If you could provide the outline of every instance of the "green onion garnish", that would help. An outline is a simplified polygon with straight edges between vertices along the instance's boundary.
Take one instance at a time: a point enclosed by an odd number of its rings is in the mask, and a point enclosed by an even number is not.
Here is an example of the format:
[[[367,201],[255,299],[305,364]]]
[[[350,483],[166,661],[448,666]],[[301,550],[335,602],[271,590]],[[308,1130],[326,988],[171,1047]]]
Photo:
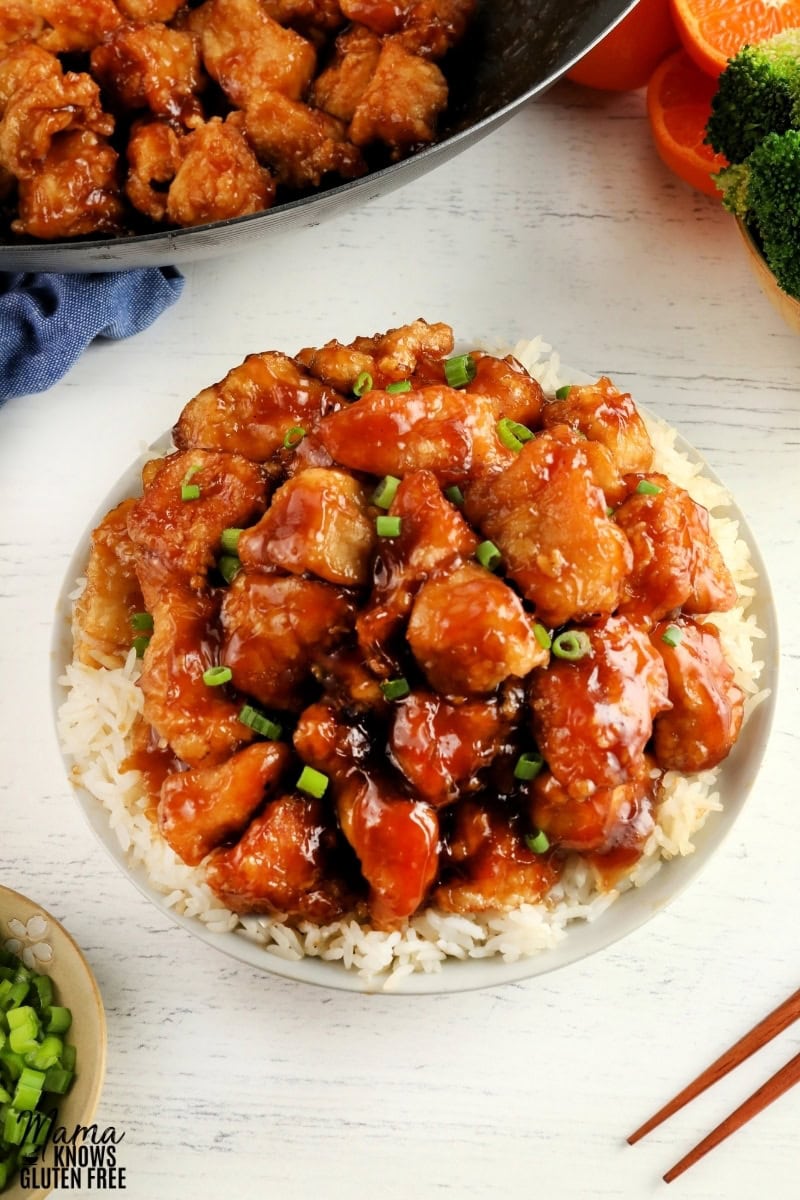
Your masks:
[[[410,690],[410,686],[404,677],[400,677],[386,681],[380,684],[380,689],[384,696],[388,700],[393,700],[402,698],[409,694]]]
[[[294,426],[287,430],[283,440],[283,447],[286,449],[291,449],[299,445],[306,435],[306,430],[300,426]]]
[[[321,798],[324,794],[327,788],[329,780],[327,775],[308,766],[304,766],[296,784],[297,789],[317,799]]]
[[[508,418],[503,418],[496,424],[496,430],[501,441],[508,449],[518,452],[522,449],[523,444],[534,437],[534,433],[527,427]]]
[[[447,488],[444,493],[447,498],[453,503],[459,506],[463,504],[464,498],[462,491],[456,484]]]
[[[681,642],[683,632],[681,628],[673,624],[667,627],[662,635],[662,641],[671,647],[677,646]]]
[[[388,393],[404,393],[412,390],[412,383],[408,380],[403,380],[388,384],[384,390]]]
[[[552,639],[546,628],[539,622],[533,623],[533,633],[539,645],[544,649],[549,650],[552,644]]]
[[[656,495],[663,491],[661,487],[647,480],[641,480],[635,489],[638,494],[647,495]]]
[[[210,687],[219,686],[228,682],[232,679],[232,671],[228,666],[220,665],[216,665],[205,670],[202,677],[204,684]]]
[[[282,730],[280,725],[272,721],[253,707],[249,705],[244,705],[238,715],[238,720],[268,740],[279,740]]]
[[[131,643],[136,652],[137,658],[142,658],[150,642],[150,636],[142,635],[134,638]]]
[[[235,555],[238,549],[238,544],[242,529],[231,527],[223,530],[221,535],[220,542],[222,549],[228,553]]]
[[[152,615],[147,612],[137,612],[131,616],[130,623],[133,629],[141,631],[152,631],[154,623]]]
[[[488,540],[480,543],[475,552],[475,557],[480,564],[490,571],[494,571],[500,563],[502,559],[501,553],[495,544]]]
[[[183,484],[181,488],[181,497],[182,501],[191,501],[199,499],[200,495],[200,488],[198,485],[188,484]]]
[[[402,521],[400,517],[390,516],[380,516],[376,518],[375,525],[378,536],[392,538],[400,536],[402,525]]]
[[[218,568],[222,576],[226,583],[230,584],[241,569],[242,565],[240,560],[237,556],[231,555],[222,555],[218,561]]]
[[[457,388],[464,386],[474,379],[477,371],[477,365],[470,354],[463,354],[444,361],[444,370],[447,383],[450,387]]]
[[[373,379],[370,373],[366,371],[362,371],[358,376],[353,387],[353,392],[356,397],[359,397],[373,389]]]
[[[541,755],[537,752],[526,752],[520,755],[514,768],[514,777],[520,780],[529,781],[535,778],[540,772],[544,765],[544,761]]]
[[[525,836],[525,840],[526,844],[531,851],[537,854],[543,854],[549,849],[550,845],[549,839],[543,831],[539,831],[536,835],[530,834]]]
[[[570,385],[565,385],[558,388],[555,393],[555,398],[561,400],[566,399],[569,394],[571,389]]]
[[[578,661],[591,652],[591,644],[588,636],[585,632],[577,630],[568,630],[561,633],[553,640],[551,648],[554,655],[559,658],[569,661]]]
[[[386,475],[375,490],[372,496],[372,501],[375,505],[384,509],[388,509],[391,505],[400,483],[400,479],[391,475]]]

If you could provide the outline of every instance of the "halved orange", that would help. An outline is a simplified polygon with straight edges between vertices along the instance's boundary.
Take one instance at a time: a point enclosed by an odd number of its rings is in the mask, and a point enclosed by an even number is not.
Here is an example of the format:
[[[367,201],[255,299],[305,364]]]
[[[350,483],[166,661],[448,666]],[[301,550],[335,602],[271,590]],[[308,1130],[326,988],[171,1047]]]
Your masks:
[[[746,44],[760,42],[784,29],[800,27],[800,0],[671,0],[673,20],[685,49],[701,70],[716,78],[733,56]]]
[[[727,160],[704,143],[705,128],[710,112],[711,100],[716,90],[716,81],[699,69],[684,50],[679,50],[666,58],[654,72],[647,89],[647,112],[656,149],[667,166],[683,180],[702,192],[720,197],[711,175],[727,165]]]
[[[607,35],[567,72],[567,78],[581,85],[603,90],[622,91],[637,89],[644,86],[655,68],[669,51],[681,44],[670,14],[670,0],[641,0]]]

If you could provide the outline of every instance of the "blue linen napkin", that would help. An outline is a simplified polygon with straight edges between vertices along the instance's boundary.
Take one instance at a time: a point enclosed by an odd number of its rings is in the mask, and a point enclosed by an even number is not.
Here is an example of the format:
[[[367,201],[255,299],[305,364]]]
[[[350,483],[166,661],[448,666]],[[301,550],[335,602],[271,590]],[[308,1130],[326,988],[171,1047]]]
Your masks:
[[[186,280],[175,268],[144,268],[101,274],[22,273],[0,275],[0,403],[15,396],[44,391],[63,377],[95,337],[122,339],[142,331],[179,298]]]

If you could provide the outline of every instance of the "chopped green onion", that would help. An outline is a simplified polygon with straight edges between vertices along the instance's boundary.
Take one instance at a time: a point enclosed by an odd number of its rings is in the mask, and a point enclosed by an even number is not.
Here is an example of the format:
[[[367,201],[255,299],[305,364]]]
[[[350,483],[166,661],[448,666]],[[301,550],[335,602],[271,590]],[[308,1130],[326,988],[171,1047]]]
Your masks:
[[[380,684],[380,689],[384,696],[388,700],[393,700],[402,698],[410,693],[410,687],[407,681],[404,677],[400,677],[386,681]]]
[[[130,623],[133,629],[143,631],[152,631],[154,624],[152,614],[145,612],[137,612],[131,616]]]
[[[229,554],[235,555],[238,550],[238,544],[242,529],[233,527],[223,529],[220,540],[221,548]]]
[[[185,502],[199,499],[200,495],[200,488],[198,485],[190,484],[183,484],[181,488],[181,499]]]
[[[132,646],[135,650],[137,658],[143,658],[150,641],[151,640],[149,636],[142,635],[135,637],[132,641]]]
[[[667,627],[662,635],[662,641],[673,648],[678,645],[682,639],[683,632],[681,628],[672,624]]]
[[[212,687],[219,686],[228,682],[232,679],[233,675],[232,671],[229,666],[220,665],[216,665],[204,670],[202,677],[203,681],[207,686]]]
[[[641,480],[635,489],[638,494],[647,495],[658,495],[662,490],[660,486],[653,483],[648,480]]]
[[[402,521],[400,517],[388,516],[380,516],[376,518],[375,525],[378,536],[391,538],[400,536],[402,525]]]
[[[456,484],[447,488],[444,493],[447,498],[453,503],[459,506],[463,504],[464,498],[462,491]]]
[[[543,831],[539,831],[536,835],[530,834],[525,836],[525,840],[526,844],[531,851],[537,854],[543,854],[549,849],[550,845],[549,839]]]
[[[552,639],[546,628],[539,622],[533,623],[533,632],[537,642],[543,649],[550,650],[552,643]]]
[[[358,376],[353,387],[353,392],[355,396],[360,398],[364,394],[372,390],[373,386],[373,379],[370,373],[366,371],[362,371]]]
[[[591,644],[588,636],[585,632],[578,630],[568,630],[559,634],[552,642],[552,653],[557,657],[569,661],[578,661],[591,652]]]
[[[390,475],[386,475],[375,490],[372,496],[372,501],[375,505],[384,509],[388,509],[391,505],[401,481],[397,477]]]
[[[329,781],[328,776],[308,766],[304,766],[296,784],[297,789],[317,799],[321,798],[324,794],[327,788]]]
[[[412,384],[408,379],[391,383],[386,386],[384,390],[388,393],[404,393],[412,390]]]
[[[218,568],[222,576],[226,583],[230,584],[241,569],[242,565],[240,560],[237,556],[231,555],[222,555],[218,561]]]
[[[488,570],[493,571],[497,568],[502,560],[501,552],[493,542],[488,540],[480,543],[475,552],[475,556],[478,562]]]
[[[463,354],[449,359],[445,360],[444,365],[445,378],[449,387],[458,388],[464,386],[474,379],[477,371],[477,364],[470,354]]]
[[[287,430],[283,440],[283,447],[286,449],[291,449],[299,445],[306,435],[306,430],[300,426],[294,426]]]
[[[253,707],[249,705],[244,705],[238,715],[238,720],[268,740],[277,740],[281,737],[282,729],[280,725],[272,721]]]
[[[535,778],[540,772],[544,765],[544,761],[541,755],[537,752],[526,752],[520,755],[514,768],[514,777],[520,780],[529,781]]]
[[[555,398],[561,400],[566,399],[570,393],[571,387],[570,385],[565,385],[558,388],[555,393]]]
[[[508,449],[518,452],[522,449],[523,444],[534,437],[534,433],[526,426],[508,418],[503,418],[496,424],[496,430],[501,441]]]

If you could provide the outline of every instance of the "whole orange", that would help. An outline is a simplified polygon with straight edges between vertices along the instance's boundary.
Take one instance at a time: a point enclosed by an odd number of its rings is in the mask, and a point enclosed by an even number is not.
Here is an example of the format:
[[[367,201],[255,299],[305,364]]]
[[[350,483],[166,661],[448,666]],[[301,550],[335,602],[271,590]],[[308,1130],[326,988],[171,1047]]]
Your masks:
[[[638,4],[612,29],[608,35],[567,72],[567,78],[582,85],[603,90],[626,91],[643,87],[648,81],[653,71],[669,52],[680,44],[670,11],[670,0],[639,0]]]

